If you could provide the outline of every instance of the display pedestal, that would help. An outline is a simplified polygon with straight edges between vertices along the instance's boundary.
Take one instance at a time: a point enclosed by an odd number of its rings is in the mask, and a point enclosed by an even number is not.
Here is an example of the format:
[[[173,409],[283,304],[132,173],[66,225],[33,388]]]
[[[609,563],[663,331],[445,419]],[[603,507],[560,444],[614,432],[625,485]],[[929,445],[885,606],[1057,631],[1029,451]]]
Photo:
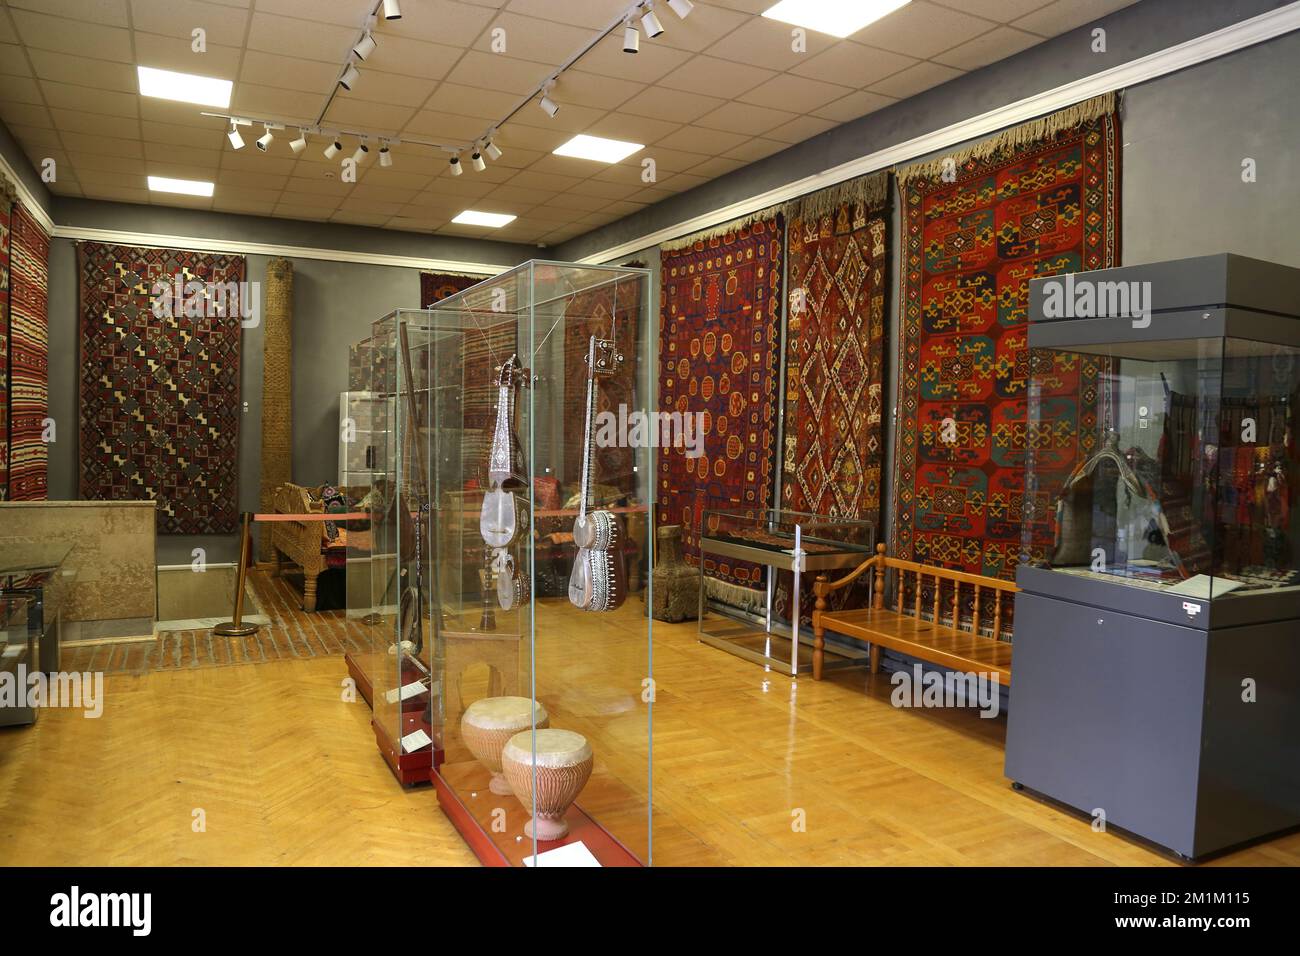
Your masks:
[[[410,753],[402,753],[400,742],[392,740],[387,731],[378,721],[371,719],[379,749],[391,770],[403,786],[420,785],[429,782],[429,773],[435,762],[435,748],[429,747]],[[431,727],[425,719],[422,711],[407,711],[402,714],[402,734],[406,735],[421,729],[431,736]]]
[[[371,679],[363,666],[356,660],[351,652],[346,652],[345,657],[345,662],[348,672],[361,696],[369,707],[373,708]]]
[[[533,840],[522,833],[530,815],[515,797],[492,794],[489,788],[491,773],[476,761],[445,763],[441,764],[428,775],[437,792],[440,807],[463,837],[477,858],[486,866],[524,866],[523,860],[534,854]],[[558,841],[538,841],[535,852],[539,853],[581,841],[601,865],[608,867],[637,867],[643,865],[637,857],[590,817],[575,802],[564,815],[570,832]],[[584,791],[600,787],[599,779],[592,778]],[[500,814],[493,815],[498,808],[505,811],[503,831]]]

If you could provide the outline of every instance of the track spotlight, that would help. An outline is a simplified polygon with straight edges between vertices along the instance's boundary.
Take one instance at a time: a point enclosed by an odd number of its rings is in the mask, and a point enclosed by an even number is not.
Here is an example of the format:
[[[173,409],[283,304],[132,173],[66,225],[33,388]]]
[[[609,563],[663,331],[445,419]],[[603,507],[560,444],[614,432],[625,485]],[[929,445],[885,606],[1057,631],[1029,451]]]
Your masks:
[[[243,148],[245,144],[238,130],[236,122],[232,118],[230,130],[227,135],[232,147],[237,150]]]
[[[383,8],[385,20],[396,20],[402,17],[399,0],[383,0]]]
[[[268,124],[265,128],[265,132],[263,136],[257,139],[255,144],[258,149],[265,152],[273,140],[273,135]]]
[[[353,52],[359,59],[363,61],[377,48],[377,44],[372,34],[368,30],[353,47]]]
[[[553,83],[547,83],[543,88],[541,98],[539,102],[540,107],[552,118],[557,114],[560,108],[559,104],[552,100],[549,93],[553,86]]]
[[[296,155],[300,154],[306,147],[307,141],[305,132],[300,128],[298,137],[289,143],[292,152]]]
[[[646,13],[641,17],[641,24],[647,36],[652,39],[657,37],[664,32],[664,28],[654,12],[652,3],[647,2],[645,6]]]
[[[454,155],[449,159],[450,174],[453,176],[460,176],[463,170],[459,155]]]
[[[333,140],[322,153],[326,159],[331,159],[339,153],[343,147],[341,142],[337,140]]]
[[[692,11],[695,5],[689,0],[668,0],[668,4],[674,12],[680,19],[685,19]]]
[[[391,167],[393,163],[390,147],[385,143],[379,150],[379,160],[381,167]]]
[[[487,140],[483,151],[489,159],[496,161],[500,159],[502,155],[502,150],[498,148],[493,140]]]
[[[633,24],[630,18],[625,21],[623,48],[624,53],[634,54],[639,52],[639,45],[640,35],[637,27]]]
[[[360,74],[353,63],[349,62],[342,76],[339,81],[341,86],[346,90],[351,91],[360,78]]]
[[[354,163],[359,165],[366,157],[369,151],[368,145],[361,141],[351,158]]]
[[[472,154],[471,158],[473,167],[476,172],[483,172],[486,168],[486,164],[479,150],[476,148]]]

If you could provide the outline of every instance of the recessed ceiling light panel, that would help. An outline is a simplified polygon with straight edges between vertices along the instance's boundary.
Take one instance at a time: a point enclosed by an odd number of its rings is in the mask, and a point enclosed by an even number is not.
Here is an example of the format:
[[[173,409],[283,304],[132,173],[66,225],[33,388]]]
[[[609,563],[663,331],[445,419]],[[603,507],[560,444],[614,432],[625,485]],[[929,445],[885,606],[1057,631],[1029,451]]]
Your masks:
[[[141,66],[137,67],[140,92],[143,95],[225,109],[229,106],[232,89],[232,81]]]
[[[211,197],[214,192],[214,184],[210,182],[185,180],[149,175],[148,180],[149,188],[154,191],[178,193],[188,195],[206,197]]]
[[[592,136],[585,134],[579,134],[553,151],[555,155],[578,158],[608,163],[616,163],[644,148],[644,144],[640,144]]]
[[[494,228],[499,228],[518,218],[514,215],[506,214],[490,213],[471,210],[465,210],[454,218],[451,222],[459,224],[482,226]]]
[[[857,32],[873,22],[906,5],[911,0],[782,0],[763,12],[762,16],[840,38],[845,38]]]

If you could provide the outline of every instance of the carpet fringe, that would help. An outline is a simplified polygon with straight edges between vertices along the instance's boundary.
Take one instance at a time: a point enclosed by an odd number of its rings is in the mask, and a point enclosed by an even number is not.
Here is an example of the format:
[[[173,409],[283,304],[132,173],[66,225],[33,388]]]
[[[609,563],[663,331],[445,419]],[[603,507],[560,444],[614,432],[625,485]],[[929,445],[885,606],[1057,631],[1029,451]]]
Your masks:
[[[749,612],[760,614],[765,613],[766,605],[766,594],[764,590],[757,589],[705,576],[705,589],[706,597]]]
[[[790,202],[786,207],[788,217],[791,221],[816,219],[835,213],[841,206],[862,203],[867,214],[887,208],[891,197],[888,180],[889,170],[880,170],[815,192]]]
[[[660,254],[671,254],[688,250],[698,242],[706,242],[716,239],[721,239],[738,232],[759,222],[769,222],[780,228],[783,214],[780,208],[774,211],[771,207],[743,217],[738,218],[719,225],[660,245]]]
[[[994,136],[957,151],[899,169],[896,173],[900,189],[910,181],[918,179],[940,179],[946,162],[953,161],[958,167],[971,160],[986,160],[1067,131],[1115,111],[1116,107],[1116,93],[1108,92],[1039,118],[1007,129]]]

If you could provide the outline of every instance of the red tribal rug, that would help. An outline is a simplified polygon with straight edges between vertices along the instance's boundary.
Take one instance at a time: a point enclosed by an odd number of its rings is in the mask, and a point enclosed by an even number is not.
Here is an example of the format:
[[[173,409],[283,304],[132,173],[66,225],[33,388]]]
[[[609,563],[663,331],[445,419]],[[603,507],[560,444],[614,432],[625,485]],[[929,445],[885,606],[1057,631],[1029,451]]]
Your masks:
[[[46,500],[48,493],[47,483],[48,447],[45,434],[49,405],[48,285],[49,265],[49,237],[31,213],[20,203],[13,207],[11,227],[8,340],[9,430],[8,468],[8,499],[16,501]]]
[[[659,411],[703,416],[703,455],[688,458],[686,447],[661,448],[658,455],[657,498],[659,522],[683,525],[683,552],[688,563],[698,562],[702,514],[707,509],[765,509],[772,500],[776,424],[779,324],[782,289],[782,216],[775,217],[662,252]],[[752,589],[762,582],[762,569],[752,563],[709,557],[705,563],[706,572],[726,583]]]
[[[463,276],[465,275],[420,272],[420,298],[421,308],[426,308],[452,295],[484,280],[485,277]]]
[[[11,221],[16,195],[13,186],[4,175],[0,173],[0,502],[8,498],[9,427],[8,418],[9,394],[8,367],[9,306]]]
[[[1021,517],[1027,503],[1038,516],[1051,514],[1048,500],[1024,501],[1023,472],[1027,447],[1050,450],[1063,477],[1097,442],[1098,365],[1065,356],[1055,358],[1055,386],[1041,398],[1052,405],[1050,434],[1028,435],[1026,386],[1031,364],[1026,332],[1028,282],[1034,277],[1110,267],[1119,264],[1119,131],[1113,96],[1104,96],[1005,133],[962,156],[948,157],[908,168],[899,174],[903,206],[903,267],[899,403],[896,445],[894,552],[900,558],[1007,579],[1013,578],[1022,549]],[[1054,530],[1046,520],[1032,529],[1031,552],[1050,546]]]
[[[81,323],[80,408],[80,494],[86,500],[152,499],[158,501],[158,532],[174,534],[230,533],[237,529],[237,455],[240,403],[241,284],[247,270],[244,257],[179,250],[128,247],[86,242],[78,243]],[[160,289],[174,286],[179,279],[182,289],[193,283],[181,303],[164,302]]]

